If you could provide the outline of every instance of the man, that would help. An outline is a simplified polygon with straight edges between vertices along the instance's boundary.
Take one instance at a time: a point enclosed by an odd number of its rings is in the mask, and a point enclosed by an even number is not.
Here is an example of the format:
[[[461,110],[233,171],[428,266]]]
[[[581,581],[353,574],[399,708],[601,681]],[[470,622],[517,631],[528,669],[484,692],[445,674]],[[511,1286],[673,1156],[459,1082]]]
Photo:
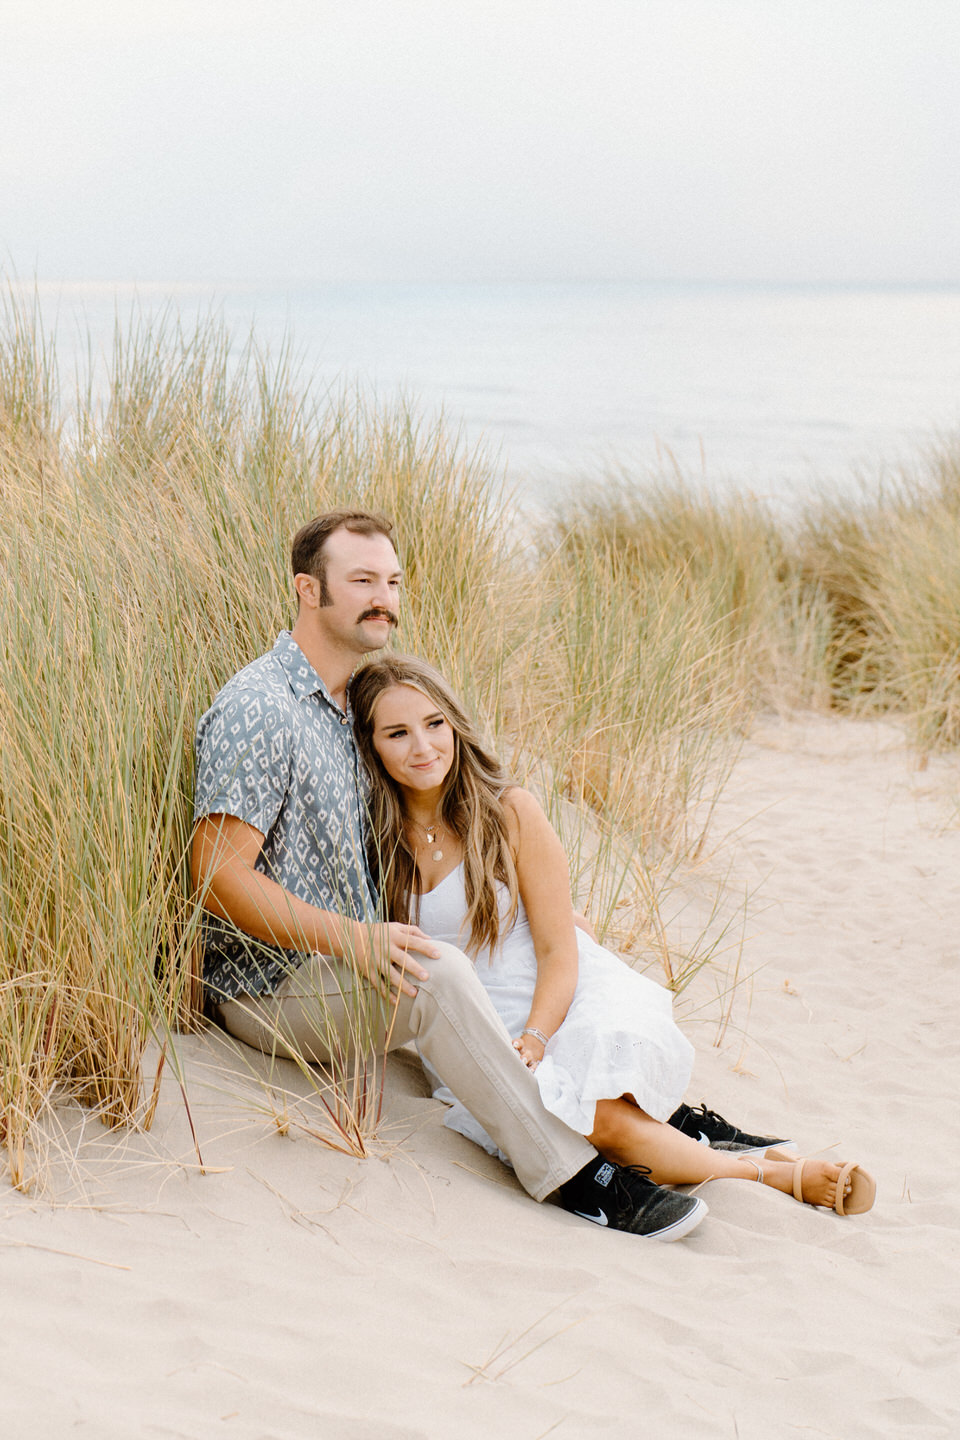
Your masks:
[[[297,532],[291,557],[299,608],[292,632],[282,632],[271,651],[232,677],[198,725],[193,879],[207,913],[204,964],[206,995],[229,1032],[267,1052],[298,1053],[321,1063],[347,1045],[358,992],[372,986],[390,994],[371,1040],[392,1048],[415,1038],[424,1058],[509,1157],[523,1186],[539,1201],[558,1190],[563,1207],[603,1225],[667,1239],[680,1238],[704,1217],[704,1202],[656,1186],[636,1169],[614,1166],[543,1107],[533,1074],[520,1062],[468,958],[451,946],[435,943],[414,925],[381,922],[363,853],[363,784],[347,711],[346,684],[360,657],[385,645],[397,620],[401,574],[387,518],[362,511],[338,510],[319,516]]]

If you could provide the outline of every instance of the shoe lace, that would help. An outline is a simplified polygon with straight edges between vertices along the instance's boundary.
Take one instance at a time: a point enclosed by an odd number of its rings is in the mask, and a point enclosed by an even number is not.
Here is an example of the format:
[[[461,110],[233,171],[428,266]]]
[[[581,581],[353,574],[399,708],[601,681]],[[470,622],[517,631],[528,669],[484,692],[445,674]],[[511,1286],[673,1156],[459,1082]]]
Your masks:
[[[651,1177],[652,1173],[650,1167],[639,1163],[631,1163],[618,1166],[618,1171],[623,1172],[631,1172],[645,1178]]]
[[[703,1101],[699,1107],[692,1107],[692,1113],[704,1121],[710,1121],[717,1124],[725,1125],[729,1124],[718,1113],[707,1109]]]
[[[634,1205],[637,1198],[631,1193],[628,1176],[635,1175],[639,1178],[652,1181],[652,1173],[650,1167],[636,1163],[634,1164],[618,1165],[616,1171],[614,1179],[614,1186],[618,1203],[624,1208]]]

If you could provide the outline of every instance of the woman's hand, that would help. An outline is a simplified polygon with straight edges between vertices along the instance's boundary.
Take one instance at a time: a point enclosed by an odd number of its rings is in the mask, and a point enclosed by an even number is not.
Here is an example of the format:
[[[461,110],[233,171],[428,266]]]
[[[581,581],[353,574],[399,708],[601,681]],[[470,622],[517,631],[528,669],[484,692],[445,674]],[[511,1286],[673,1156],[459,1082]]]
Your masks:
[[[545,1047],[541,1041],[531,1034],[524,1034],[512,1041],[513,1048],[518,1052],[523,1062],[531,1071],[535,1071],[543,1057]]]
[[[355,926],[353,959],[358,971],[389,996],[391,1004],[397,1004],[401,993],[415,998],[417,991],[408,976],[421,980],[428,979],[428,971],[410,956],[410,951],[416,951],[430,958],[438,958],[439,953],[433,941],[417,926],[396,922],[384,924],[367,924],[358,921]]]

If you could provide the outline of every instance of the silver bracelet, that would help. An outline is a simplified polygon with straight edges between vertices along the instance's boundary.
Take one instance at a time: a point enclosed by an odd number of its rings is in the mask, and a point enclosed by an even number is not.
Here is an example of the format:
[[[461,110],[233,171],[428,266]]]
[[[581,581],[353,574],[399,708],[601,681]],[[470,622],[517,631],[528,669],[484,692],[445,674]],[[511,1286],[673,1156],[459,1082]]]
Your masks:
[[[540,1030],[534,1027],[526,1027],[521,1031],[521,1036],[530,1035],[539,1041],[545,1048],[550,1038]]]

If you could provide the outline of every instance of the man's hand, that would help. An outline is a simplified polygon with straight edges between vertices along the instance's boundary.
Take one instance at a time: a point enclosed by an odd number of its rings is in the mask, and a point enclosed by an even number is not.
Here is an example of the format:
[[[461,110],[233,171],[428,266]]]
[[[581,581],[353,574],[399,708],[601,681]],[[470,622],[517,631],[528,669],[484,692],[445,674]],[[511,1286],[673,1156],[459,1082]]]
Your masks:
[[[418,926],[394,922],[383,924],[366,924],[358,921],[355,928],[355,952],[352,957],[358,971],[379,988],[386,990],[392,1004],[397,1004],[401,994],[416,997],[417,989],[406,976],[422,980],[428,979],[428,971],[409,955],[411,950],[431,958],[438,958],[439,953],[433,941]]]

